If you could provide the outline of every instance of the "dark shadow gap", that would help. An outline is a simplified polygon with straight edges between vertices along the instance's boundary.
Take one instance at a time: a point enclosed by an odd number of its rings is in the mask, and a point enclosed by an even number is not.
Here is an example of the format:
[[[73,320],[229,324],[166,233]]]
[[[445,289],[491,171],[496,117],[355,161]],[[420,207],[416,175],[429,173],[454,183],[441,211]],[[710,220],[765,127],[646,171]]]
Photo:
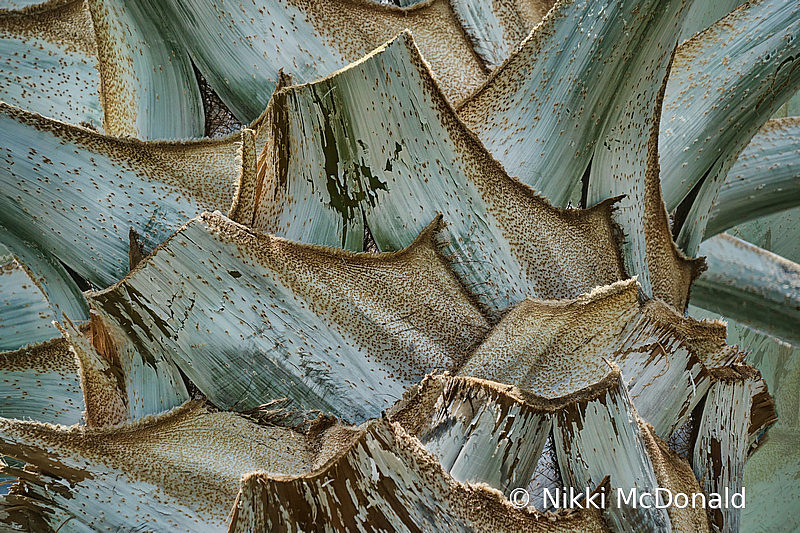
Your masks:
[[[95,291],[99,289],[85,278],[69,267],[69,266],[59,259],[58,260],[59,262],[67,272],[78,287],[82,292],[91,291]]]
[[[224,137],[241,129],[243,126],[224,103],[200,72],[192,61],[192,65],[200,91],[204,111],[205,121],[205,136],[215,138]]]
[[[696,441],[698,426],[694,413],[687,418],[684,424],[677,428],[667,443],[670,449],[678,454],[682,458],[691,463],[695,440]]]
[[[530,496],[530,501],[540,512],[553,511],[558,510],[554,507],[544,507],[544,489],[549,489],[551,494],[555,494],[555,489],[563,489],[565,485],[563,481],[558,462],[553,432],[552,428],[546,441],[539,459],[531,481],[527,484],[527,490]]]
[[[671,218],[673,239],[677,241],[678,236],[699,193],[702,187],[719,161],[721,156],[720,154],[708,168],[701,179],[695,185],[687,195],[674,210]]]
[[[193,383],[178,365],[174,365],[178,370],[185,387],[189,395],[192,400],[203,400],[210,404],[207,399],[206,395]],[[216,406],[211,405],[216,408]]]
[[[590,176],[593,158],[593,155],[589,162],[581,179],[582,184],[580,201],[579,204],[579,208],[583,209],[587,208],[588,199],[589,183]]]
[[[379,253],[380,250],[376,242],[367,222],[366,217],[362,209],[362,217],[364,230],[363,247],[363,252],[375,253]]]

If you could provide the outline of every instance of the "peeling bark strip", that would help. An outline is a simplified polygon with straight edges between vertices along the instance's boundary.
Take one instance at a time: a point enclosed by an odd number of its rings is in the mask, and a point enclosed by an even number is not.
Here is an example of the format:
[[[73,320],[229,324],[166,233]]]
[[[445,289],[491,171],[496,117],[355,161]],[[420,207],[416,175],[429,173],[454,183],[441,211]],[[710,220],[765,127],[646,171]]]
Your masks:
[[[408,245],[436,213],[442,213],[447,226],[443,236],[449,243],[445,249],[455,273],[493,315],[528,296],[547,298],[571,298],[627,277],[622,266],[618,229],[611,219],[614,199],[587,210],[564,210],[554,207],[528,187],[512,180],[464,125],[443,96],[409,33],[404,33],[362,60],[327,78],[311,84],[290,87],[274,94],[268,143],[283,142],[278,150],[267,150],[258,166],[267,173],[282,169],[285,174],[264,177],[253,228],[298,241],[361,249],[364,216],[381,250],[396,250]],[[275,154],[288,160],[274,161]]]
[[[637,421],[638,417],[617,367],[612,367],[615,371],[595,387],[592,396],[568,405],[555,416],[554,437],[558,460],[566,486],[575,488],[579,493],[586,487],[593,486],[607,474],[611,474],[611,489],[620,489],[626,494],[635,487],[637,494],[648,493],[653,495],[658,485],[652,462],[646,450],[642,433]],[[638,505],[617,504],[617,490],[610,490],[606,497],[614,502],[605,508],[605,516],[612,530],[646,532],[652,531],[671,532],[670,520],[665,509],[655,509],[654,501],[648,502],[653,508],[645,509]]]
[[[712,370],[717,381],[710,388],[706,401],[693,454],[693,467],[696,476],[708,497],[709,514],[716,531],[723,533],[739,532],[740,509],[733,506],[724,506],[718,501],[716,507],[712,502],[713,494],[723,495],[723,499],[727,499],[726,493],[742,493],[744,466],[750,446],[749,435],[752,400],[759,389],[760,373],[753,367],[741,365]]]
[[[594,477],[584,477],[586,470],[610,474],[611,482],[593,502],[604,509],[613,525],[629,519],[628,526],[618,531],[642,531],[649,527],[657,531],[708,531],[708,523],[704,509],[644,510],[618,507],[617,488],[628,494],[633,487],[641,494],[647,492],[654,495],[656,487],[688,494],[701,492],[690,465],[669,450],[666,444],[654,435],[652,427],[642,422],[629,403],[617,369],[607,367],[607,375],[596,383],[562,398],[545,399],[514,387],[470,378],[428,377],[399,403],[389,417],[401,425],[436,457],[438,463],[456,480],[485,482],[508,493],[518,480],[530,477],[549,431],[551,418],[556,421],[556,447],[566,484],[581,493],[595,482]],[[632,527],[630,520],[641,520],[642,524]],[[647,512],[662,521],[653,523]]]
[[[442,468],[459,482],[485,483],[507,495],[515,488],[526,486],[532,477],[546,440],[550,433],[552,412],[564,404],[535,397],[516,388],[482,380],[436,376],[425,377],[419,387],[395,406],[396,412],[390,416],[391,420],[399,423],[435,457]]]
[[[0,159],[0,223],[19,238],[27,240],[56,256],[76,272],[97,286],[105,287],[121,279],[128,271],[129,228],[133,227],[142,237],[146,248],[153,249],[189,219],[206,210],[229,209],[238,177],[235,162],[237,137],[217,141],[165,142],[147,142],[104,136],[79,127],[65,124],[0,102],[0,130],[4,131]]]
[[[27,470],[5,469],[21,478],[23,484],[15,492],[18,502],[55,530],[68,518],[82,526],[79,531],[124,531],[140,529],[169,532],[192,531],[227,531],[227,518],[236,498],[242,476],[252,471],[268,471],[278,475],[298,475],[323,465],[333,454],[347,448],[360,432],[324,419],[306,434],[280,427],[259,425],[232,413],[210,412],[196,402],[191,402],[178,409],[139,421],[102,429],[56,427],[38,423],[0,419],[0,453],[13,455],[33,466]]]
[[[20,419],[29,418],[52,424],[72,425],[81,422],[84,404],[75,356],[64,339],[57,338],[42,343],[30,346],[11,352],[0,353],[0,370],[3,376],[3,386],[0,395],[0,417]]]
[[[398,403],[390,415],[391,420],[399,423],[434,456],[445,471],[458,481],[486,483],[508,495],[514,488],[526,486],[533,477],[545,442],[550,434],[552,420],[563,420],[575,411],[582,411],[586,402],[595,401],[608,387],[615,387],[620,373],[612,370],[605,364],[606,374],[564,396],[556,398],[545,398],[510,385],[463,377],[430,376]],[[606,472],[614,481],[622,474],[609,466]],[[684,461],[682,479],[688,475],[693,479],[690,469]],[[606,420],[606,431],[615,431],[617,424]],[[572,447],[570,438],[558,440],[568,450]],[[532,504],[541,507],[541,500]],[[560,450],[562,458],[568,451]],[[605,496],[610,501],[612,493]],[[655,461],[654,451],[649,450]],[[589,483],[599,482],[592,478]]]
[[[142,261],[147,254],[145,252],[144,246],[138,233],[133,228],[129,228],[129,248],[128,253],[129,267],[129,271],[134,270],[138,264]]]
[[[608,372],[607,359],[618,364],[640,415],[654,425],[659,436],[667,440],[690,414],[707,390],[711,380],[702,362],[716,359],[708,350],[718,348],[709,343],[692,346],[690,336],[686,334],[684,323],[689,322],[696,333],[710,336],[717,327],[678,316],[665,305],[655,301],[641,302],[637,281],[629,280],[604,287],[573,300],[548,301],[526,300],[509,313],[461,368],[459,374],[513,385],[548,398],[563,396],[600,381]]]
[[[656,435],[667,441],[688,418],[705,395],[712,381],[707,369],[709,361],[715,361],[718,357],[717,351],[695,343],[692,335],[686,333],[686,328],[708,336],[716,329],[713,325],[680,316],[669,306],[657,301],[648,301],[642,306],[639,317],[627,324],[621,335],[619,343],[611,360],[620,366],[631,398],[640,416],[655,428]],[[727,351],[732,349],[724,343],[724,334],[721,343]]]
[[[761,377],[754,385],[751,402],[750,423],[748,433],[748,458],[751,457],[766,438],[765,431],[778,421],[776,409],[776,401],[768,390],[766,381]]]
[[[481,485],[463,484],[452,479],[424,449],[398,425],[379,420],[370,424],[356,441],[321,467],[301,476],[280,476],[259,472],[245,477],[233,511],[230,533],[264,532],[282,530],[293,532],[316,531],[334,532],[357,531],[417,532],[421,531],[454,532],[590,532],[609,532],[598,509],[544,514],[529,509],[516,509],[498,492]]]
[[[404,389],[435,369],[452,369],[461,364],[488,330],[490,325],[449,270],[434,241],[442,223],[437,217],[407,249],[395,253],[357,254],[316,246],[302,245],[249,231],[218,214],[205,214],[187,224],[120,284],[90,297],[90,303],[109,329],[128,338],[122,344],[132,348],[125,357],[137,356],[154,368],[164,360],[177,366],[217,407],[245,411],[275,398],[290,397],[298,407],[322,409],[358,422],[377,415],[401,397]]]

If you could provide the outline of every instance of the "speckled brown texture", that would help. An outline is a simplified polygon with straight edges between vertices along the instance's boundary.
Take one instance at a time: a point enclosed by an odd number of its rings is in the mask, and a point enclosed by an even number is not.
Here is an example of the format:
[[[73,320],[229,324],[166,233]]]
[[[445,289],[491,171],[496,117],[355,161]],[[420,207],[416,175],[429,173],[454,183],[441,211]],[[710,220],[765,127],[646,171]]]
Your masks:
[[[194,516],[218,527],[224,522],[239,489],[240,476],[249,472],[262,470],[284,475],[297,475],[309,470],[332,453],[327,448],[347,448],[358,431],[342,427],[335,423],[320,433],[305,435],[286,428],[257,425],[234,413],[211,412],[197,402],[191,402],[170,412],[131,423],[99,429],[80,427],[65,428],[29,422],[0,420],[0,448],[4,454],[11,454],[33,465],[41,476],[61,477],[74,484],[88,479],[101,485],[113,484],[148,487],[158,492],[141,494],[140,507],[126,509],[132,516],[116,517],[110,512],[105,518],[80,516],[80,520],[108,520],[100,524],[131,527],[137,519],[153,522],[147,500],[180,501],[184,507],[176,513],[192,512]],[[75,498],[92,484],[84,483],[84,487],[74,486]]]
[[[516,8],[525,24],[525,29],[529,32],[533,30],[545,16],[550,9],[554,6],[555,2],[551,0],[515,0]]]
[[[97,53],[91,17],[84,0],[51,0],[40,4],[30,6],[17,11],[8,11],[0,8],[0,31],[6,31],[28,36],[42,36],[51,42],[58,44],[68,51],[79,50],[90,56]]]
[[[86,410],[85,420],[88,427],[101,427],[119,424],[130,419],[130,415],[125,396],[125,392],[118,377],[120,372],[119,368],[113,367],[111,362],[98,353],[90,342],[79,333],[71,323],[67,322],[62,326],[58,325],[62,334],[70,344],[70,351],[74,353],[79,367],[79,372]]]
[[[85,407],[82,396],[77,361],[66,340],[59,337],[49,341],[27,346],[16,351],[0,353],[0,416],[8,418],[33,418],[41,421],[69,425],[80,422]]]
[[[650,419],[663,437],[668,438],[680,420],[689,415],[712,381],[703,362],[716,359],[714,355],[703,351],[704,345],[693,346],[691,337],[675,325],[685,321],[663,302],[644,299],[635,280],[631,279],[598,289],[576,299],[551,301],[528,299],[509,312],[457,373],[463,376],[470,376],[513,385],[548,398],[563,396],[597,381],[608,372],[606,360],[620,364],[637,407]]]
[[[313,84],[292,86],[274,94],[272,102],[271,132],[258,167],[263,185],[255,200],[254,228],[296,239],[329,239],[324,243],[347,247],[346,238],[359,228],[362,211],[380,249],[397,249],[408,245],[410,234],[416,235],[434,212],[441,212],[448,226],[445,236],[452,244],[447,248],[454,270],[492,316],[528,295],[544,298],[569,298],[625,278],[620,249],[621,234],[612,219],[616,199],[609,199],[588,210],[559,209],[528,187],[510,178],[457,116],[441,92],[410,35],[405,33],[355,64]],[[355,198],[352,192],[344,199],[330,192],[346,185],[352,189],[358,187],[358,177],[335,169],[353,167],[371,175],[380,186]],[[304,116],[313,113],[324,127]],[[336,111],[323,101],[332,98]]]
[[[56,338],[33,346],[28,346],[15,351],[3,352],[0,358],[0,369],[7,372],[22,371],[30,369],[36,369],[44,371],[53,370],[58,371],[77,372],[78,368],[74,354],[70,353],[67,341],[62,338]]]
[[[103,106],[103,128],[110,135],[135,137],[138,133],[136,126],[138,111],[136,88],[129,81],[137,78],[133,68],[133,59],[122,52],[125,43],[119,43],[114,37],[114,33],[124,31],[116,15],[114,6],[107,2],[97,1],[90,4],[97,46],[97,56],[99,61],[101,102]]]
[[[474,88],[485,80],[488,72],[473,50],[454,13],[448,0],[426,0],[407,8],[382,5],[368,0],[339,0],[335,2],[328,0],[290,0],[292,4],[303,10],[310,21],[331,47],[338,50],[351,61],[361,60],[361,49],[371,50],[394,37],[400,32],[407,29],[413,32],[424,56],[448,100],[452,102],[460,101]]]
[[[227,216],[235,222],[248,226],[252,224],[257,178],[257,156],[255,142],[255,131],[246,128],[241,130],[241,145],[237,159],[240,170],[237,187]]]
[[[626,281],[602,288],[573,300],[526,300],[513,309],[494,330],[463,367],[459,369],[459,374],[508,384],[549,397],[563,396],[597,381],[608,373],[608,367],[603,358],[614,359],[613,347],[618,341],[624,326],[635,318],[639,309],[638,287],[635,281]]]
[[[647,451],[653,464],[659,487],[666,488],[675,493],[690,494],[703,492],[688,462],[677,455],[674,451],[670,450],[667,444],[655,435],[652,426],[639,419],[638,422]],[[670,516],[672,531],[690,533],[690,532],[701,533],[711,531],[705,509],[688,507],[683,510],[671,505],[667,510]]]
[[[143,180],[181,188],[208,206],[227,210],[231,203],[235,184],[238,178],[236,162],[236,142],[240,140],[238,135],[221,139],[178,142],[160,141],[144,142],[129,138],[117,138],[100,134],[89,130],[60,122],[1,103],[0,111],[22,124],[50,134],[60,142],[91,153],[98,153],[110,158],[122,169],[134,173]],[[90,180],[100,177],[88,175]],[[106,177],[112,179],[120,175]]]
[[[392,316],[407,316],[410,328],[425,334],[418,340],[421,345],[431,341],[447,348],[455,356],[448,368],[458,365],[488,330],[489,324],[474,306],[466,292],[453,278],[435,243],[435,236],[442,228],[442,220],[437,216],[408,248],[394,253],[372,254],[356,254],[332,248],[297,244],[267,235],[251,233],[219,216],[207,213],[202,216],[210,233],[220,240],[235,243],[242,255],[258,262],[262,268],[274,272],[279,280],[307,302],[317,315],[329,317],[334,326],[358,341],[368,353],[373,353],[400,376],[408,376],[424,365],[425,355],[394,346],[388,349],[383,346],[392,325],[377,316],[369,318],[346,308],[351,306],[381,313],[374,302],[379,300],[384,306],[393,302],[397,309],[386,313],[386,321]],[[448,317],[460,323],[460,327],[442,328],[443,321]],[[430,289],[429,284],[438,287],[435,292]]]
[[[644,211],[645,221],[644,225],[647,265],[649,270],[653,296],[669,304],[682,313],[686,311],[689,304],[690,291],[692,283],[707,268],[704,258],[689,258],[676,246],[670,227],[668,214],[662,197],[658,148],[662,106],[668,78],[665,76],[656,100],[653,122],[647,146],[647,168],[644,178]]]
[[[356,442],[321,468],[300,476],[273,476],[266,473],[255,473],[243,479],[241,491],[233,510],[230,532],[261,532],[291,524],[289,531],[371,531],[377,528],[387,531],[416,530],[509,532],[514,531],[561,531],[604,532],[608,530],[598,510],[544,515],[531,509],[516,510],[499,492],[480,485],[459,483],[450,478],[424,449],[398,425],[380,420],[370,424]]]

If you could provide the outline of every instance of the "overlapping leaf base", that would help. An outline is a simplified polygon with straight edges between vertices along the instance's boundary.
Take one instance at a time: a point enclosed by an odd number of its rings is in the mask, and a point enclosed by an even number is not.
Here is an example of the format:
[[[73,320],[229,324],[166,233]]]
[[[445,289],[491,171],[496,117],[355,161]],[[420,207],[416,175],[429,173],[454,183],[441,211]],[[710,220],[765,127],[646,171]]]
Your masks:
[[[672,234],[693,253],[710,219],[713,232],[732,227],[747,192],[761,188],[748,151],[712,211],[720,184],[742,146],[799,81],[792,54],[800,38],[796,9],[753,1],[676,49],[687,13],[703,9],[670,0],[581,2],[429,0],[402,9],[364,0],[255,0],[246,4],[112,0],[54,1],[27,9],[0,12],[1,49],[18,58],[0,64],[0,239],[8,248],[0,278],[0,346],[5,380],[0,395],[0,454],[15,457],[1,470],[16,480],[0,499],[0,529],[11,531],[465,531],[604,532],[735,531],[750,518],[737,510],[619,505],[619,491],[691,493],[741,490],[748,476],[769,495],[769,471],[786,480],[796,471],[771,461],[797,431],[788,394],[773,402],[765,381],[776,383],[777,369],[727,343],[725,324],[683,316],[691,297],[707,306],[734,301],[780,314],[757,317],[793,343],[800,266],[723,235],[708,242],[710,274],[689,292],[704,263],[679,251]],[[755,244],[793,249],[771,199],[797,182],[789,159],[746,215],[773,217],[736,230],[742,235],[775,230]],[[210,99],[247,126],[221,140],[195,139],[215,126],[202,105]],[[788,119],[764,129],[756,141],[769,146],[768,161],[782,161],[797,124]],[[757,33],[767,30],[781,66],[762,65]],[[710,131],[735,118],[745,125],[731,128],[725,151],[715,150]],[[545,499],[545,490],[586,493],[577,509]],[[726,110],[725,98],[740,98],[753,109]],[[530,487],[531,501],[508,500],[514,489]],[[702,44],[722,43],[726,56],[718,61]],[[681,130],[678,124],[700,114],[709,119]],[[763,437],[777,418],[776,447]],[[781,208],[797,206],[795,192],[782,199]],[[682,458],[665,443],[682,440]],[[62,88],[64,76],[80,80],[72,89]]]

